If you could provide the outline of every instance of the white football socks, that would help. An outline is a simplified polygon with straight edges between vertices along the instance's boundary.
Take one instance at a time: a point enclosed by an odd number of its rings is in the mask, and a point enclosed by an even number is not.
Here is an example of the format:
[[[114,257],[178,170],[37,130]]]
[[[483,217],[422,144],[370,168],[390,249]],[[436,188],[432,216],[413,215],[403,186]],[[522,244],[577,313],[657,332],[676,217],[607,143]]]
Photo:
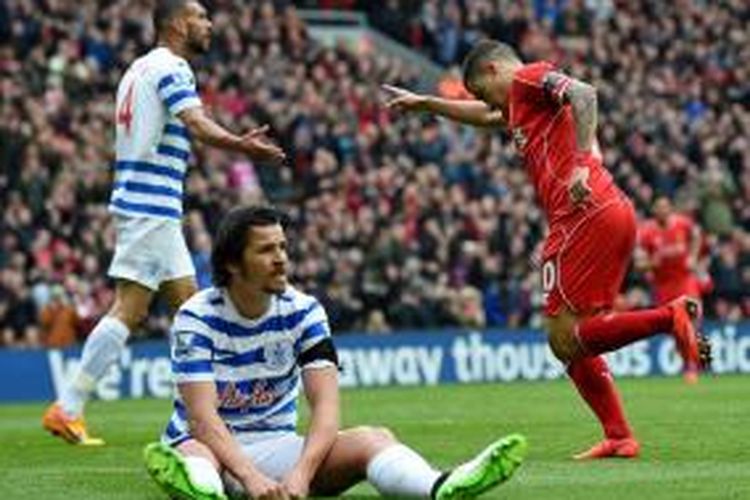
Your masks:
[[[396,444],[387,448],[375,456],[367,466],[367,479],[378,491],[382,496],[395,496],[425,498],[429,498],[433,487],[441,474],[425,461],[425,459],[413,450],[402,444]]]
[[[224,488],[222,479],[218,471],[208,459],[200,456],[184,456],[185,465],[189,476],[192,483],[203,491],[208,492],[212,492],[220,495],[224,495]]]
[[[124,347],[130,332],[127,326],[118,319],[110,316],[106,316],[101,319],[85,341],[78,372],[63,391],[59,401],[65,413],[71,416],[80,416],[83,412],[84,407],[99,380],[113,363],[118,360]]]

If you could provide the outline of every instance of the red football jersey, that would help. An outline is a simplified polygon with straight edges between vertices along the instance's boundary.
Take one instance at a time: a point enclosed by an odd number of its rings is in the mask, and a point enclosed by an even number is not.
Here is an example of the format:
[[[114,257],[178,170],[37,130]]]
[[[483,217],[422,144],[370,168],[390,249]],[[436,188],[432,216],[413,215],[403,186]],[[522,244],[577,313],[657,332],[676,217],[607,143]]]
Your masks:
[[[653,265],[652,273],[654,284],[657,288],[687,279],[691,274],[689,263],[691,235],[694,229],[694,223],[690,218],[677,214],[672,214],[668,218],[666,226],[661,226],[655,219],[644,222],[639,231],[639,244],[647,253]]]
[[[556,68],[551,64],[544,61],[525,65],[516,72],[511,85],[508,102],[508,125],[517,149],[522,157],[527,171],[550,227],[550,233],[545,250],[546,256],[556,252],[564,239],[566,233],[564,226],[575,224],[589,213],[613,199],[615,195],[623,196],[602,163],[600,155],[592,153],[583,159],[584,165],[576,165],[577,148],[574,117],[571,106],[564,101],[564,92],[571,80],[566,78],[553,87],[545,83],[545,75]],[[588,184],[592,191],[590,198],[583,208],[574,206],[568,194],[569,180],[575,166],[587,166],[589,170]]]

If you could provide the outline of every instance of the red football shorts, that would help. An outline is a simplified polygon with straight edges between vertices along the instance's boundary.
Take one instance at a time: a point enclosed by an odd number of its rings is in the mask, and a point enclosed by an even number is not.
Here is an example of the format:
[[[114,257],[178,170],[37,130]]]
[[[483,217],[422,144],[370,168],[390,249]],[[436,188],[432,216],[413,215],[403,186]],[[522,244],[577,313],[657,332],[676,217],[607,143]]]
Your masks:
[[[702,289],[701,282],[691,273],[687,273],[685,276],[679,277],[668,282],[656,284],[654,286],[654,297],[656,304],[663,305],[681,296],[686,295],[698,299],[702,297]]]
[[[562,228],[565,237],[557,252],[545,257],[542,267],[542,286],[545,298],[545,315],[554,317],[564,306],[581,316],[611,308],[617,296],[628,268],[636,240],[636,216],[632,205],[625,197],[617,197],[611,202],[567,227]]]

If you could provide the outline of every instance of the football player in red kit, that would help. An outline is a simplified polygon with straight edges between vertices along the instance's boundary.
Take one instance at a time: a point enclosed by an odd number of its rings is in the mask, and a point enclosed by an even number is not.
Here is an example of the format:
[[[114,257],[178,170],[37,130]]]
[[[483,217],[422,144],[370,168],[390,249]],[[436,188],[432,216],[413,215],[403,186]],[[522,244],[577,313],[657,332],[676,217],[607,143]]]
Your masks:
[[[393,95],[388,104],[390,109],[431,112],[461,122],[483,127],[506,127],[511,134],[547,219],[549,233],[543,248],[542,283],[545,299],[546,328],[551,350],[566,365],[568,374],[582,397],[602,424],[606,438],[575,458],[636,457],[640,447],[627,422],[617,390],[602,354],[660,333],[671,333],[686,364],[698,364],[704,355],[708,359],[708,348],[698,334],[694,322],[699,314],[699,304],[686,296],[656,308],[618,313],[609,312],[623,281],[636,241],[636,217],[630,201],[619,189],[603,165],[596,141],[597,111],[597,90],[588,84],[565,75],[548,62],[524,64],[511,47],[496,41],[486,40],[476,44],[464,61],[464,81],[467,88],[479,100],[450,100],[415,93],[396,87],[384,86]]]
[[[678,297],[686,294],[699,300],[706,287],[705,280],[700,278],[696,272],[700,256],[701,246],[701,233],[699,228],[690,217],[674,212],[669,198],[665,196],[658,196],[653,205],[653,218],[643,222],[639,227],[638,244],[638,269],[649,273],[649,279],[653,286],[654,301],[660,305],[665,304]]]
[[[700,301],[701,296],[711,288],[711,279],[706,275],[699,275],[698,270],[701,247],[701,233],[699,228],[690,217],[674,212],[670,199],[665,196],[658,196],[653,205],[653,218],[643,222],[638,230],[638,247],[636,253],[636,268],[646,273],[653,288],[653,297],[656,304],[664,305],[682,296],[688,296]],[[697,380],[697,366],[685,366],[685,378],[689,383]]]

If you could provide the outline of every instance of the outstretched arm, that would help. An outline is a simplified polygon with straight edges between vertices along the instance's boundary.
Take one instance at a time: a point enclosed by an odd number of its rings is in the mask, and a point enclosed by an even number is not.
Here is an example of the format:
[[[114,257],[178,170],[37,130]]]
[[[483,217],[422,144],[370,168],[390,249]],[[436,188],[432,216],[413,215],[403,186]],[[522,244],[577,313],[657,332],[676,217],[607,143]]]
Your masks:
[[[491,109],[488,105],[481,101],[475,100],[459,100],[445,99],[435,96],[415,93],[402,88],[390,85],[383,85],[382,88],[391,96],[385,105],[390,109],[405,111],[423,111],[446,117],[455,121],[479,127],[502,127],[506,125],[506,120],[500,111]]]
[[[244,135],[236,135],[227,130],[210,118],[201,106],[185,109],[177,115],[188,129],[192,137],[208,145],[222,149],[239,152],[246,154],[256,161],[278,163],[284,160],[285,155],[281,149],[265,137],[267,126],[252,130]]]
[[[545,75],[543,82],[545,89],[561,103],[570,102],[575,122],[577,144],[579,152],[591,152],[595,142],[598,117],[596,88],[591,85],[558,72],[552,71]]]

